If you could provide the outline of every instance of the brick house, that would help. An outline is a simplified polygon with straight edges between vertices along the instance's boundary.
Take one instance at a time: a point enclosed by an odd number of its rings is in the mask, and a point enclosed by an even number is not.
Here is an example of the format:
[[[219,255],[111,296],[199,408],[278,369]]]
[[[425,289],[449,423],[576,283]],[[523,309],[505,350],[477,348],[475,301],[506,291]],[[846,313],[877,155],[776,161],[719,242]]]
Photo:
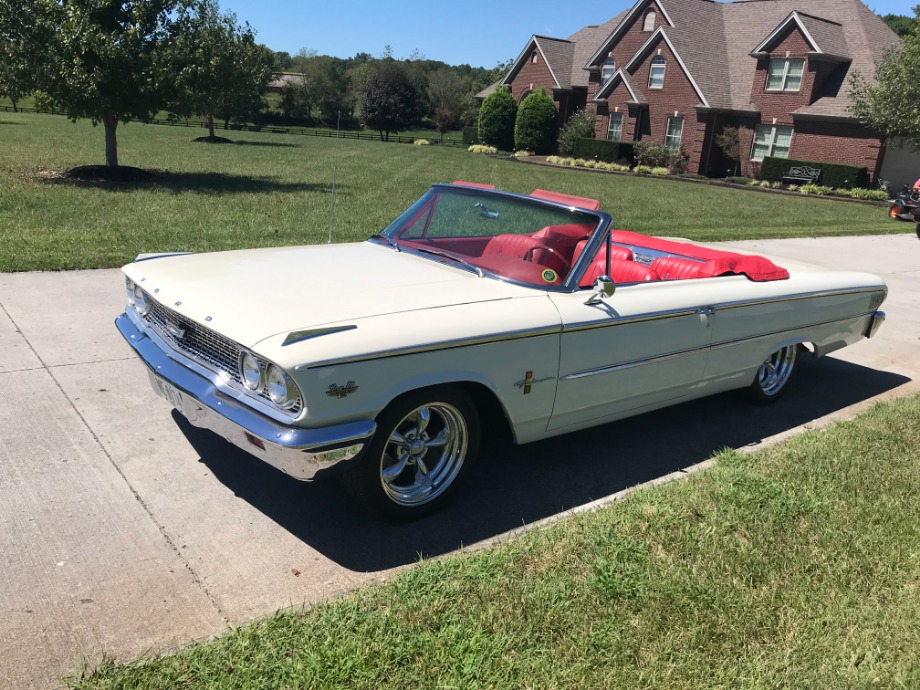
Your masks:
[[[730,3],[707,0],[641,0],[603,25],[588,26],[565,40],[534,35],[499,84],[509,87],[518,102],[529,92],[541,87],[551,94],[559,112],[560,124],[578,109],[596,108],[596,137],[623,140],[646,140],[684,148],[690,156],[690,170],[711,176],[726,176],[733,166],[713,140],[726,126],[744,126],[749,134],[742,146],[742,173],[756,175],[759,162],[765,155],[866,166],[874,177],[879,173],[885,151],[884,141],[850,117],[849,77],[857,72],[871,79],[877,60],[900,41],[882,20],[858,0],[736,0]]]

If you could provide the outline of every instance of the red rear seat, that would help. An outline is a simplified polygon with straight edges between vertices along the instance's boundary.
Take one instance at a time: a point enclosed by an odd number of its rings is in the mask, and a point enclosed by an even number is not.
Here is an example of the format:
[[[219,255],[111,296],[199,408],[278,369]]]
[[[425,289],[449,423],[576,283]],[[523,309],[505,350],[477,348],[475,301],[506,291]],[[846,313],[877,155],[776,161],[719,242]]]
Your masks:
[[[633,261],[617,259],[610,259],[610,276],[614,283],[626,283],[656,281],[660,279],[658,272],[651,268]],[[604,275],[606,271],[606,261],[598,260],[588,268],[580,283],[580,287],[592,287],[599,276]]]
[[[695,278],[710,277],[709,273],[706,272],[704,263],[687,259],[675,257],[664,257],[653,260],[651,266],[663,280],[691,279]]]
[[[627,261],[631,261],[634,257],[630,249],[616,245],[612,245],[611,259],[615,259]],[[572,265],[577,261],[589,240],[581,240],[576,246],[573,254]],[[606,244],[597,252],[597,258],[602,258],[606,256]]]

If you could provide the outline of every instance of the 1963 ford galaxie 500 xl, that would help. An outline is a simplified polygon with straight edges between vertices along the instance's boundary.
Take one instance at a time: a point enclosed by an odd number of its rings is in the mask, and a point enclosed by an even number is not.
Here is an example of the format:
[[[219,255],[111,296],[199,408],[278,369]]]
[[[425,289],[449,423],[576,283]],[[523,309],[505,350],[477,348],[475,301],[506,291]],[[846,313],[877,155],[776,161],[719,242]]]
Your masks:
[[[755,401],[771,402],[783,394],[804,348],[820,356],[874,334],[885,317],[879,310],[888,289],[876,275],[832,271],[618,230],[596,201],[538,190],[529,195],[507,194],[479,184],[437,184],[386,228],[363,243],[176,255],[145,255],[126,267],[128,306],[116,325],[148,368],[153,387],[195,426],[204,427],[302,481],[341,470],[351,491],[376,511],[401,520],[427,514],[449,497],[475,460],[482,430],[507,431],[516,443],[530,442],[731,389],[747,389]]]

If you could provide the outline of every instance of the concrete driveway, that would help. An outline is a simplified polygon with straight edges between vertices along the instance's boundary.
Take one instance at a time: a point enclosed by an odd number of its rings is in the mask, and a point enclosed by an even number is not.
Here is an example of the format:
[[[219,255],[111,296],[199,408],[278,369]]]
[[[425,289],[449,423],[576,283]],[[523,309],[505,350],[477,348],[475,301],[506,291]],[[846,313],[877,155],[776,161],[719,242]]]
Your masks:
[[[404,527],[381,523],[352,504],[336,483],[299,484],[209,434],[190,427],[150,390],[146,375],[111,323],[124,306],[124,282],[118,270],[0,275],[0,684],[6,689],[55,687],[85,659],[91,666],[105,656],[125,661],[180,646],[285,607],[315,604],[426,557],[444,554],[699,463],[719,448],[749,446],[831,419],[848,417],[877,399],[919,390],[920,242],[911,233],[896,236],[744,242],[734,245],[841,269],[864,269],[883,275],[889,284],[888,319],[878,337],[802,367],[795,391],[769,409],[736,404],[734,396],[719,396],[528,446],[490,445],[468,490],[439,515]]]

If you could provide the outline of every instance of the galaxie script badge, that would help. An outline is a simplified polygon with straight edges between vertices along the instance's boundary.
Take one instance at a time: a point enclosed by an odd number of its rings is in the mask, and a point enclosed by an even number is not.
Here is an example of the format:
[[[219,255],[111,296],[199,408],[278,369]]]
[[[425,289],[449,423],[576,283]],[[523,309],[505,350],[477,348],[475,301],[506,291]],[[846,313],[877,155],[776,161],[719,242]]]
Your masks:
[[[343,386],[335,384],[331,384],[328,388],[326,395],[330,397],[344,398],[358,390],[359,386],[356,386],[354,381],[349,381]]]

